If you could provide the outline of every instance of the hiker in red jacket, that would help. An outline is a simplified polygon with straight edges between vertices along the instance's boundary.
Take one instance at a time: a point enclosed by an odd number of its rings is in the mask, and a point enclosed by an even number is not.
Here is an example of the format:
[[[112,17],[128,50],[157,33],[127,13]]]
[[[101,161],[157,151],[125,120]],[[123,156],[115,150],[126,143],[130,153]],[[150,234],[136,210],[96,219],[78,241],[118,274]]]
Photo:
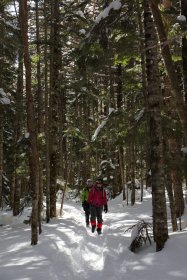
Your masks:
[[[102,178],[97,178],[96,182],[93,186],[89,192],[87,201],[90,205],[90,211],[91,217],[90,219],[92,228],[92,232],[94,232],[96,228],[96,218],[97,220],[97,230],[98,234],[101,234],[103,220],[102,217],[103,206],[104,208],[104,212],[106,213],[108,212],[108,208],[107,201],[106,193],[103,187],[103,182]]]

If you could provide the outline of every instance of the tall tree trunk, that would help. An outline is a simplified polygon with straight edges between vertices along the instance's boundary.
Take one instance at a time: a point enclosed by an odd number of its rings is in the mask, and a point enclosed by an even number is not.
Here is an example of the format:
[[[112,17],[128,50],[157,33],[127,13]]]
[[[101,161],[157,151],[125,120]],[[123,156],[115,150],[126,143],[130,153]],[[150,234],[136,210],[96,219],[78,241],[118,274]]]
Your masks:
[[[73,140],[70,140],[70,152],[68,160],[67,171],[67,175],[65,181],[65,186],[64,186],[62,198],[61,203],[60,212],[60,216],[62,216],[62,212],[64,204],[65,196],[67,188],[71,173],[72,165],[72,150]]]
[[[122,107],[123,103],[123,91],[122,74],[122,65],[119,63],[117,66],[117,73],[116,77],[117,81],[117,108],[119,111]],[[118,160],[117,158],[119,165],[120,174],[119,183],[119,191],[121,192],[123,189],[124,193],[123,193],[125,196],[125,186],[124,171],[124,154],[123,147],[124,146],[120,145],[118,147]],[[125,197],[124,195],[123,199],[125,199]]]
[[[172,191],[174,195],[175,204],[176,216],[179,217],[183,214],[184,210],[184,202],[182,184],[182,174],[181,170],[182,162],[181,151],[181,147],[182,141],[179,140],[179,137],[176,132],[176,129],[173,129],[173,127],[174,121],[173,121],[172,126],[172,127],[167,128],[164,137],[168,147],[168,154],[169,161],[168,168],[168,172],[170,172],[169,179],[173,182],[171,183],[172,187]],[[171,119],[169,120],[174,120],[177,118],[175,108],[173,108],[173,103],[171,98],[167,98],[172,94],[170,94],[171,90],[170,85],[168,82],[168,78],[166,76],[165,81],[165,103],[164,101],[167,117]]]
[[[61,67],[61,57],[59,37],[60,18],[59,5],[59,0],[52,0],[51,3],[51,41],[52,45],[51,48],[50,77],[50,87],[51,85],[50,92],[50,124],[49,122],[50,128],[50,217],[56,217],[56,202],[57,182],[58,156],[58,109],[59,97],[61,93],[60,69]]]
[[[3,205],[2,206],[3,198],[2,200],[3,189],[3,113],[2,106],[0,103],[0,209]]]
[[[37,78],[37,87],[36,94],[38,103],[37,110],[38,125],[37,129],[38,133],[40,133],[44,131],[44,109],[43,92],[41,84],[41,52],[39,43],[38,43],[40,39],[40,32],[39,28],[40,24],[39,17],[39,12],[38,1],[35,1],[36,17],[36,42],[37,40],[36,50],[38,58],[37,65],[37,74],[36,72]],[[38,212],[38,218],[39,234],[43,233],[42,232],[41,221],[41,217],[43,201],[43,170],[43,163],[41,159],[39,161],[39,193]]]
[[[143,163],[143,159],[142,146],[141,147],[141,152],[140,167],[140,171],[141,169],[140,174],[141,178],[140,181],[140,185],[141,183],[140,187],[141,193],[141,199],[140,197],[141,203],[143,201],[144,193],[144,178],[143,173],[144,173],[143,169],[144,169]]]
[[[132,141],[131,146],[131,167],[130,165],[131,171],[130,169],[131,175],[131,205],[133,206],[135,203],[136,198],[135,197],[135,193],[136,195],[135,190],[136,190],[135,185],[135,145],[134,141]]]
[[[37,89],[36,93],[38,102],[37,114],[38,112],[38,131],[39,133],[44,131],[44,107],[43,92],[41,82],[41,52],[39,43],[40,39],[40,32],[39,28],[40,26],[39,15],[38,2],[40,1],[35,1],[36,15],[36,39],[37,43],[36,48],[38,58],[37,65]]]
[[[45,151],[46,157],[45,165],[46,167],[46,171],[45,175],[46,177],[46,181],[45,186],[46,184],[46,222],[48,223],[50,220],[50,168],[49,149],[49,107],[49,99],[48,76],[48,48],[46,44],[45,43],[44,52],[44,71],[45,91],[45,131],[46,147]],[[44,23],[45,21],[44,31],[45,41],[47,41],[48,37],[48,27],[47,8],[47,4],[48,0],[44,0]]]
[[[67,141],[66,136],[64,132],[67,126],[66,113],[66,92],[65,87],[62,91],[59,100],[60,98],[59,109],[59,114],[60,122],[59,126],[60,134],[59,132],[60,138],[59,142],[60,150],[59,154],[60,160],[60,174],[61,178],[65,178],[65,173],[67,161]]]
[[[176,213],[176,209],[175,200],[173,195],[172,180],[170,175],[168,172],[167,176],[166,181],[167,179],[166,183],[166,187],[167,191],[170,204],[170,211],[171,215],[172,227],[173,231],[177,231],[178,229],[177,224]]]
[[[162,101],[160,85],[160,80],[158,66],[158,60],[157,39],[156,32],[153,21],[149,6],[147,1],[144,1],[144,6],[145,10],[144,15],[145,32],[146,56],[146,66],[147,82],[148,104],[148,114],[150,119],[149,123],[150,133],[150,161],[152,181],[152,193],[153,215],[153,225],[154,239],[156,243],[156,251],[162,250],[163,247],[168,238],[167,218],[166,207],[165,195],[164,178],[163,155],[162,130],[161,132],[161,117],[160,106]]]
[[[127,206],[129,203],[129,193],[130,189],[129,185],[129,181],[131,181],[131,172],[130,174],[131,166],[131,153],[130,146],[128,146],[126,147],[125,160],[126,170],[125,174],[126,188],[126,192]]]
[[[17,143],[21,136],[22,131],[21,130],[23,127],[23,112],[24,114],[23,105],[23,86],[24,88],[23,81],[23,47],[20,45],[18,52],[18,66],[17,85],[15,101],[16,110],[15,123],[15,148]],[[14,176],[14,182],[12,190],[12,199],[13,215],[15,216],[19,214],[20,208],[21,188],[20,180],[17,177],[16,171],[19,164],[18,159],[19,161],[16,151],[15,153],[15,157],[14,162],[15,160],[14,169],[15,167]],[[20,16],[20,11],[21,7],[19,5],[19,18]],[[21,41],[21,34],[19,34],[20,36],[20,43]]]
[[[171,175],[173,186],[174,195],[176,208],[176,214],[177,218],[179,218],[183,215],[184,211],[184,200],[183,195],[182,182],[181,177],[178,173],[177,170],[172,170],[171,173]]]
[[[178,166],[182,166],[181,149],[181,144],[174,133],[170,131],[170,134],[167,139],[171,163],[170,162],[171,167],[170,168],[170,174],[172,182],[173,191],[174,195],[175,203],[176,217],[178,218],[182,216],[184,212],[184,201],[182,183],[182,175],[181,168]]]
[[[176,110],[178,114],[183,129],[186,145],[187,143],[187,113],[186,106],[184,102],[178,79],[172,60],[169,44],[166,33],[163,23],[160,11],[158,7],[158,1],[156,0],[149,0],[150,7],[153,15],[155,25],[157,29],[159,37],[162,55],[167,73],[171,85],[172,91],[171,91],[176,106]]]
[[[90,102],[87,96],[83,96],[82,103],[81,102],[82,108],[82,128],[86,137],[88,143],[90,139],[89,140],[90,130],[90,123],[89,119],[90,115],[90,105],[89,107]],[[91,177],[91,164],[90,149],[86,149],[83,153],[83,172],[82,174],[83,182],[87,181],[85,180]],[[85,77],[86,75],[86,70],[85,72]]]
[[[147,95],[146,88],[147,90],[146,72],[145,53],[145,46],[143,40],[140,40],[139,47],[140,54],[141,60],[141,75],[142,91],[144,99],[144,105],[146,109],[147,107]],[[144,36],[144,30],[142,20],[142,15],[141,17],[142,12],[141,5],[141,1],[139,0],[138,3],[138,18],[139,34],[140,38],[143,38]],[[140,161],[141,179],[141,201],[143,201],[143,162],[143,145],[141,145],[141,157]],[[145,145],[149,146],[148,140],[148,136],[145,144]],[[147,130],[147,126],[145,129]],[[148,123],[148,118],[147,121]]]
[[[119,191],[122,191],[123,195],[123,200],[126,200],[126,192],[125,177],[125,172],[124,168],[125,170],[124,157],[124,151],[122,146],[120,146],[118,147],[119,159],[119,163],[121,178],[122,185],[121,186],[121,190]]]
[[[3,106],[0,102],[0,207],[3,207],[3,172],[3,126]],[[0,89],[4,90],[3,89],[4,87],[3,83],[3,80],[2,69],[0,69]],[[0,57],[3,57],[4,55],[4,48],[1,47],[0,50]],[[0,30],[2,31],[1,38],[2,39],[4,39],[5,34],[4,27]],[[4,11],[4,5],[2,5],[1,8],[1,14],[3,17]]]
[[[28,29],[28,11],[27,0],[22,0],[19,2],[21,7],[20,12],[21,12],[20,19],[20,25],[21,29],[22,41],[24,47],[23,51],[24,55],[25,75],[26,89],[26,95],[27,117],[27,125],[29,134],[30,144],[30,177],[32,189],[32,210],[31,229],[32,233],[31,238],[31,245],[36,245],[38,241],[38,229],[37,231],[38,223],[38,208],[39,186],[39,158],[37,142],[37,132],[35,120],[34,103],[31,84],[31,61],[29,52]]]
[[[187,40],[185,35],[182,39],[182,55],[183,71],[183,80],[185,95],[185,101],[187,104]],[[185,0],[181,0],[181,14],[185,16],[187,20],[187,1]]]

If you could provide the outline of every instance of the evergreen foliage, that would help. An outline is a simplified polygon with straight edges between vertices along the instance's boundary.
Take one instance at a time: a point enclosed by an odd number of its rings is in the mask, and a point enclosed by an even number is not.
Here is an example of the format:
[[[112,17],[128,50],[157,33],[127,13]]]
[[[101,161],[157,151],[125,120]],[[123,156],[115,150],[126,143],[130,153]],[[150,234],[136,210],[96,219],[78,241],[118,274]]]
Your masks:
[[[133,252],[136,252],[137,250],[148,242],[151,244],[151,240],[153,237],[153,230],[152,223],[142,220],[140,221],[128,228],[125,232],[131,231],[131,239],[132,241],[129,247],[129,250]]]

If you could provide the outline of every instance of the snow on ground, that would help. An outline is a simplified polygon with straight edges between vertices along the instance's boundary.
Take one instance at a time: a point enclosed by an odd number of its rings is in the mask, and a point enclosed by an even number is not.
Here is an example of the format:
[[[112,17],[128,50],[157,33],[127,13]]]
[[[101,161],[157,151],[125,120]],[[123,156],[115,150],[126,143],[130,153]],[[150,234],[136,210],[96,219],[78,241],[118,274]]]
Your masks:
[[[79,202],[65,201],[63,216],[52,220],[49,224],[43,224],[43,233],[40,235],[38,245],[34,246],[30,246],[30,226],[23,224],[23,219],[24,215],[19,218],[10,218],[10,212],[2,213],[4,217],[0,216],[0,224],[4,224],[0,229],[0,280],[85,280],[100,280],[137,280],[178,280],[187,279],[187,231],[185,228],[186,220],[186,216],[184,215],[182,224],[183,230],[176,233],[170,233],[170,237],[162,251],[156,253],[154,243],[150,246],[149,244],[145,245],[138,253],[133,253],[128,249],[131,240],[131,236],[130,232],[125,233],[125,230],[139,220],[143,219],[147,221],[151,221],[151,196],[147,192],[143,203],[137,202],[133,207],[123,202],[121,196],[113,200],[109,201],[109,212],[103,215],[104,223],[102,236],[97,236],[97,233],[91,234],[90,229],[86,229],[84,219],[84,213]]]

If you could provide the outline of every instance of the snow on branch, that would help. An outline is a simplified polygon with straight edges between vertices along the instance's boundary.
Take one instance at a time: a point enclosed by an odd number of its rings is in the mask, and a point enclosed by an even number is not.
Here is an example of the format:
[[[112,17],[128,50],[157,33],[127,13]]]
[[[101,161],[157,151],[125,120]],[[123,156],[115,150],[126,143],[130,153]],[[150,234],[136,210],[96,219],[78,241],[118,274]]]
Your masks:
[[[76,14],[82,18],[85,19],[85,17],[84,13],[80,10],[75,12],[77,13]]]
[[[141,120],[144,115],[145,111],[145,108],[141,109],[143,110],[137,112],[135,116],[135,121],[138,122]]]
[[[104,127],[108,121],[110,116],[111,116],[112,112],[115,112],[115,109],[113,108],[109,108],[109,113],[107,117],[108,118],[105,118],[97,128],[95,131],[93,136],[92,137],[92,141],[95,141],[96,140],[98,135],[102,129],[103,127],[104,129]]]
[[[181,150],[184,154],[187,154],[187,147],[182,147]]]
[[[128,228],[125,232],[131,231],[131,243],[129,247],[130,251],[135,252],[136,250],[137,249],[143,246],[144,243],[145,245],[148,240],[151,245],[151,239],[153,236],[153,230],[152,223],[148,222],[145,222],[144,220],[140,220],[142,221],[139,221],[135,224]]]
[[[110,159],[110,161],[108,160],[103,160],[100,164],[100,165],[103,169],[103,166],[109,165],[113,170],[115,170],[115,166],[112,162]]]
[[[107,121],[107,119],[105,119],[105,121],[104,119],[100,125],[99,125],[95,131],[93,136],[92,137],[92,141],[95,141],[96,140],[99,133],[102,128],[106,125]]]
[[[126,8],[125,1],[123,0],[115,0],[111,2],[109,6],[104,9],[97,17],[95,20],[93,25],[91,29],[87,34],[85,37],[85,41],[82,43],[81,48],[86,44],[84,43],[90,43],[97,39],[98,38],[98,34],[100,34],[105,26],[110,25],[111,25],[115,22],[120,19],[121,15],[121,12],[123,8]],[[128,9],[125,13],[126,14],[127,14],[129,10],[129,6]]]
[[[112,2],[111,2],[109,6],[104,9],[98,16],[95,21],[95,23],[100,23],[98,22],[102,21],[100,20],[105,18],[108,17],[109,14],[112,9],[115,10],[119,10],[121,8],[122,4],[121,5],[121,0],[117,0]]]
[[[144,108],[140,109],[142,110],[137,109],[139,110],[135,113],[135,117],[134,115],[133,121],[130,128],[129,128],[127,133],[130,134],[132,130],[134,130],[140,123],[145,115],[146,111],[146,109]]]
[[[10,104],[10,100],[7,96],[7,95],[1,87],[0,90],[0,104],[2,104],[6,105]]]
[[[18,31],[21,29],[19,28],[8,21],[4,20],[6,19],[0,18],[0,22],[1,21],[8,27],[9,27],[14,30]]]
[[[181,15],[177,17],[177,20],[181,22],[186,22],[186,17],[183,15]]]

